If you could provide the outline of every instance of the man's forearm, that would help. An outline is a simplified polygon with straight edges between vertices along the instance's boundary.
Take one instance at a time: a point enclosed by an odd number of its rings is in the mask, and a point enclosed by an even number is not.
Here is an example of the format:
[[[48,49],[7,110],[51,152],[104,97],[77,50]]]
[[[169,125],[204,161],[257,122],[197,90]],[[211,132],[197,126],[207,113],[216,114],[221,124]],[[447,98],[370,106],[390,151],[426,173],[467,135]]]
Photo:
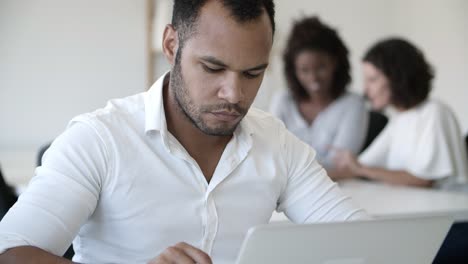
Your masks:
[[[18,247],[12,248],[0,255],[0,263],[5,264],[17,264],[15,263],[27,264],[31,263],[38,264],[70,264],[74,262],[61,257],[56,256],[48,252],[43,250],[36,247],[28,246],[22,246]]]

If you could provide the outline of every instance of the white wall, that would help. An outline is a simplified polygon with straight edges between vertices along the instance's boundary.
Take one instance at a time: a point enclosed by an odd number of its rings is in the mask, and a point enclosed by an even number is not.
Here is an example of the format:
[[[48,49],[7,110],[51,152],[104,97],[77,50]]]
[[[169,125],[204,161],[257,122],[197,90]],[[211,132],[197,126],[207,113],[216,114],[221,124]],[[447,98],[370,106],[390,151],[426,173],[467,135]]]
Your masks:
[[[144,91],[146,87],[146,63],[145,0],[82,0],[78,1],[64,0],[0,0],[0,162],[7,177],[22,182],[31,176],[35,153],[39,146],[57,136],[73,116],[104,106],[107,100],[114,97],[120,97]]]
[[[468,134],[468,108],[465,104],[468,100],[468,51],[466,47],[468,43],[468,0],[355,0],[351,1],[331,0],[327,1],[315,0],[294,0],[282,1],[276,1],[278,30],[275,40],[274,53],[272,59],[273,63],[270,68],[255,104],[261,108],[266,109],[272,94],[279,89],[284,89],[285,85],[282,68],[281,55],[287,35],[291,27],[293,19],[299,18],[303,15],[319,15],[323,21],[331,25],[337,29],[351,51],[352,73],[353,81],[351,89],[358,92],[362,92],[362,82],[360,62],[362,56],[369,46],[379,39],[390,36],[401,36],[407,38],[421,48],[436,71],[432,96],[443,100],[452,107],[460,123],[463,132]]]
[[[436,77],[434,81],[432,96],[440,99],[449,104],[455,112],[460,123],[464,134],[468,134],[468,48],[468,1],[464,0],[395,0],[398,7],[397,14],[393,16],[394,33],[405,37],[416,43],[423,50],[436,72]]]
[[[145,0],[83,0],[79,1],[63,0],[0,0],[0,162],[5,173],[10,180],[22,183],[31,177],[36,153],[39,146],[53,138],[62,131],[73,116],[103,106],[109,98],[119,97],[142,91],[146,88],[145,17]],[[421,48],[437,70],[433,96],[442,99],[454,109],[464,132],[468,132],[468,108],[464,105],[468,98],[468,51],[465,47],[468,42],[468,0],[355,0],[351,1],[333,0],[276,0],[277,10],[277,30],[271,64],[255,104],[259,108],[267,109],[271,96],[275,91],[285,88],[281,59],[281,53],[293,20],[305,15],[319,14],[324,21],[337,28],[350,50],[353,69],[353,90],[361,93],[362,81],[360,67],[360,59],[365,50],[376,40],[386,36],[397,35],[407,37]]]

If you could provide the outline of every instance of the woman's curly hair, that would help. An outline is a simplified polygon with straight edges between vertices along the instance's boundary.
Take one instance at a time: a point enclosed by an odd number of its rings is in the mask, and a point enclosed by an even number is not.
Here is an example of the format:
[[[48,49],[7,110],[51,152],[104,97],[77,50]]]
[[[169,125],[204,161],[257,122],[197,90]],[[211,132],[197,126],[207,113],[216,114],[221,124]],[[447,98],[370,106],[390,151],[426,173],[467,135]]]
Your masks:
[[[431,84],[434,74],[432,67],[426,60],[423,53],[419,49],[409,42],[403,39],[397,38],[390,38],[378,42],[369,49],[363,57],[363,61],[370,63],[382,72],[386,76],[389,81],[392,96],[391,101],[393,105],[407,109],[411,108],[426,100],[431,90]]]
[[[345,92],[346,87],[351,80],[350,71],[350,64],[348,58],[348,50],[334,29],[322,23],[318,17],[314,16],[304,18],[294,23],[293,28],[288,39],[286,48],[283,55],[284,66],[284,70],[289,88],[294,98],[298,101],[309,98],[308,94],[297,78],[295,66],[295,60],[299,53],[306,51],[314,51],[323,52],[335,59],[336,63],[336,67],[331,87],[329,91],[332,98],[335,99]]]

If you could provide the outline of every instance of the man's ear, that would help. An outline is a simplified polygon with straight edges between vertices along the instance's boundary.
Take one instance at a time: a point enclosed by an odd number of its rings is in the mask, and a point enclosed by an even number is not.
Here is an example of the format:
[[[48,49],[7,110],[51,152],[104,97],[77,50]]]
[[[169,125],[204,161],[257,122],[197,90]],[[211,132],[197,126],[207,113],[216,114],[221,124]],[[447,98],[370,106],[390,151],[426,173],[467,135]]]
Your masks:
[[[174,27],[170,24],[167,24],[164,30],[162,44],[162,49],[165,56],[168,61],[171,65],[174,65],[175,61],[175,57],[177,52],[179,42],[178,40],[178,36],[177,32]]]

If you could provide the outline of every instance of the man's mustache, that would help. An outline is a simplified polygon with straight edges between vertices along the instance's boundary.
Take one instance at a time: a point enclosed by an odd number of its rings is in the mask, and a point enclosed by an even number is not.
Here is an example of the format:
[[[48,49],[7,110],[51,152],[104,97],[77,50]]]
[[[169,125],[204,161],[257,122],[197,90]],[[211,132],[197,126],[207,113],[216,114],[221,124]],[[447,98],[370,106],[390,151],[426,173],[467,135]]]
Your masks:
[[[202,112],[210,112],[225,111],[235,113],[237,113],[241,115],[245,115],[247,111],[247,108],[243,107],[238,104],[233,104],[223,103],[225,104],[220,104],[208,106],[203,106],[201,109]]]

